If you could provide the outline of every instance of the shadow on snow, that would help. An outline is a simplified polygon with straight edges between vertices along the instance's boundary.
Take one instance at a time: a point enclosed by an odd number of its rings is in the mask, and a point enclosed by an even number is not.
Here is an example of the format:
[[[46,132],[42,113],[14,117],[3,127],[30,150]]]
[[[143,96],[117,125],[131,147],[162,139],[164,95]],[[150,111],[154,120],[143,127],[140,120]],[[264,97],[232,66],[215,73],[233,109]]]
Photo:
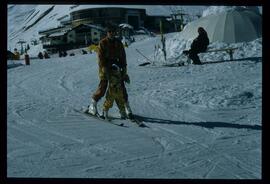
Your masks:
[[[14,64],[16,63],[12,64],[8,64],[7,66],[7,69],[15,68],[16,67],[23,66],[23,64],[19,63]]]
[[[215,61],[210,61],[202,62],[202,64],[212,64],[216,63],[231,62],[235,62],[244,61],[248,60],[253,61],[256,63],[258,62],[262,62],[262,57],[249,57],[245,58],[237,59],[229,60]]]
[[[148,123],[154,123],[167,124],[184,125],[193,125],[202,127],[207,128],[229,128],[244,129],[261,130],[262,130],[262,127],[259,125],[246,125],[230,123],[220,122],[185,122],[181,121],[167,120],[157,118],[143,117],[145,116],[136,115],[135,117],[139,120],[144,121]]]
[[[212,64],[225,63],[232,62],[232,63],[244,61],[254,61],[255,63],[262,62],[262,57],[246,57],[248,58],[235,59],[231,60],[227,60],[211,61],[202,61],[202,65],[208,64]],[[176,63],[172,63],[161,65],[164,67],[178,67],[185,66],[182,62],[178,62]],[[146,63],[141,64],[138,66],[144,66],[150,64],[152,64],[148,62]]]

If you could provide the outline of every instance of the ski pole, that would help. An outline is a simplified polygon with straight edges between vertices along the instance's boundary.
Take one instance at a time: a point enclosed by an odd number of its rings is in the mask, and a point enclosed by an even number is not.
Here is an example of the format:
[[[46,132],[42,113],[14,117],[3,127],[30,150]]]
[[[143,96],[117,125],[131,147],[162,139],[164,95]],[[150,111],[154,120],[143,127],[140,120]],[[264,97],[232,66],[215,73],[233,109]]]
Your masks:
[[[154,63],[144,55],[137,49],[136,50],[136,51],[149,61],[151,62],[149,63]]]

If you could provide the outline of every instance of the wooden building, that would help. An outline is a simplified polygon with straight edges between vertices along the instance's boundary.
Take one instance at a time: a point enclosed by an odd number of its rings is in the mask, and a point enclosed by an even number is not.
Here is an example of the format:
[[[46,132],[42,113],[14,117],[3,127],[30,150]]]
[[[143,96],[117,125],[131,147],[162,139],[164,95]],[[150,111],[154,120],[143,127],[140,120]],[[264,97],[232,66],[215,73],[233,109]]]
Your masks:
[[[38,33],[43,36],[39,38],[42,42],[44,50],[45,49],[50,53],[55,53],[59,51],[60,50],[67,50],[90,46],[89,45],[91,44],[98,44],[99,40],[105,35],[104,30],[104,29],[98,26],[87,24],[80,24],[80,25],[73,27],[67,26],[69,27],[63,27],[57,28],[41,31]]]

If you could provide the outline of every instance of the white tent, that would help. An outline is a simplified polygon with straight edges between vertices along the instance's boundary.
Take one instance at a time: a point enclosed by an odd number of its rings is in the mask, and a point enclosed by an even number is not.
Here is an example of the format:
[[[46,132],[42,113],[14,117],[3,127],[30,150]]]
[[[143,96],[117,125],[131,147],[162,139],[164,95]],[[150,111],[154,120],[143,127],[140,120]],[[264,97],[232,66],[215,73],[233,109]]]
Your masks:
[[[198,35],[197,31],[198,27],[203,27],[207,31],[210,42],[220,41],[221,42],[229,43],[246,42],[254,40],[261,37],[262,33],[262,19],[261,15],[256,12],[249,9],[239,8],[223,12],[218,14],[205,16],[186,25],[184,29],[180,34],[180,38],[188,40],[195,39]]]

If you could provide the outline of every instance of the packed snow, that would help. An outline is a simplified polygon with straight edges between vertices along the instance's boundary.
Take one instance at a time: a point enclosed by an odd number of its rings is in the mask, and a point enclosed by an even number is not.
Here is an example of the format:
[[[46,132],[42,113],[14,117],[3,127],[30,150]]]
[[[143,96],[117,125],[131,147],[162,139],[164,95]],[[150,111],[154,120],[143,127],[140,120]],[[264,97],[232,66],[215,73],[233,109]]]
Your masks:
[[[163,67],[164,64],[180,62],[188,59],[181,55],[182,51],[189,48],[191,41],[179,40],[179,33],[165,34],[166,40],[167,61],[165,61],[161,50],[154,49],[156,45],[161,45],[160,36],[152,37],[137,40],[126,48],[128,72],[132,83],[126,85],[129,96],[130,105],[134,114],[140,116],[148,127],[144,128],[138,127],[127,120],[113,120],[117,122],[123,122],[126,127],[120,127],[84,116],[76,110],[89,104],[91,95],[95,92],[99,81],[98,72],[97,57],[95,53],[84,55],[80,54],[80,49],[72,51],[76,55],[59,58],[55,55],[48,59],[30,59],[30,65],[25,65],[23,60],[17,61],[9,61],[7,88],[8,95],[7,104],[7,171],[8,177],[47,178],[107,178],[130,179],[134,178],[175,179],[260,179],[262,174],[261,141],[262,124],[261,119],[262,97],[262,38],[249,42],[229,44],[215,42],[210,44],[210,48],[238,47],[234,54],[234,60],[230,61],[227,52],[205,53],[199,54],[203,65],[190,65],[178,67]],[[135,50],[137,49],[154,62],[145,66],[137,66],[142,63],[149,62]],[[120,117],[116,105],[109,112],[111,116]],[[104,98],[98,104],[100,112],[104,101]]]

